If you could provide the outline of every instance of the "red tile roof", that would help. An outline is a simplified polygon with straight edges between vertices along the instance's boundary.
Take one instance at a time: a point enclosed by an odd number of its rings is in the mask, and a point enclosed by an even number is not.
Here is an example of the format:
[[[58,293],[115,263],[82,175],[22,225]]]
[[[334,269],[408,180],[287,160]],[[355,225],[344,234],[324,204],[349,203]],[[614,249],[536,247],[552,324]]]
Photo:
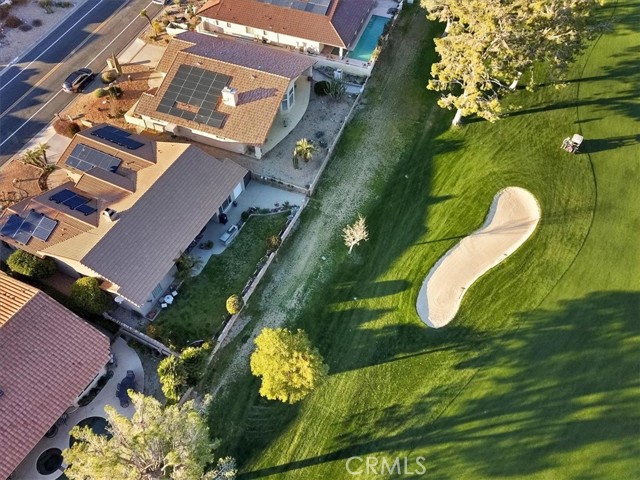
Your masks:
[[[230,40],[205,34],[193,33],[188,35],[183,34],[171,41],[159,64],[158,69],[167,72],[162,84],[155,95],[143,94],[135,109],[136,114],[165,121],[248,145],[263,145],[267,140],[268,134],[279,110],[281,101],[291,81],[299,76],[316,62],[315,58],[286,51],[280,48],[239,40]],[[226,75],[231,78],[229,85],[238,91],[238,105],[234,107],[228,106],[220,102],[215,111],[226,115],[224,123],[218,128],[158,111],[158,107],[182,64]],[[260,57],[264,61],[258,65]]]
[[[210,0],[199,10],[198,14],[203,17],[237,24],[317,42],[338,47],[350,47],[354,40],[361,26],[375,3],[375,0],[333,0],[325,15],[261,2],[256,0]]]
[[[42,292],[0,272],[0,389],[4,393],[0,397],[0,478],[6,478],[41,439],[47,431],[91,382],[108,360],[110,343],[108,338],[90,325]]]

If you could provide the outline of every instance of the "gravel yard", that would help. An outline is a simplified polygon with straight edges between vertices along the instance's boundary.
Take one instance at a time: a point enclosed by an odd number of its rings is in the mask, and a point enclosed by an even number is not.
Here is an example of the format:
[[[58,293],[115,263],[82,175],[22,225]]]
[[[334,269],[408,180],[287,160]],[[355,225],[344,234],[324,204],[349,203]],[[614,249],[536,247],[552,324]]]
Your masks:
[[[327,153],[328,148],[334,140],[355,100],[355,96],[347,96],[340,102],[334,101],[327,97],[319,97],[311,90],[309,105],[302,119],[289,135],[259,160],[244,156],[238,156],[235,160],[258,175],[269,177],[304,188],[313,181]],[[293,168],[292,155],[296,142],[302,138],[306,138],[313,141],[318,147],[313,159],[307,163],[300,161],[298,170]]]
[[[4,66],[20,55],[22,55],[45,35],[49,30],[53,28],[61,22],[79,5],[84,1],[71,2],[69,7],[65,8],[58,6],[53,8],[52,13],[48,13],[38,4],[37,0],[31,0],[22,5],[16,4],[11,7],[10,14],[22,20],[26,26],[21,27],[27,31],[16,28],[8,28],[0,23],[0,67]]]

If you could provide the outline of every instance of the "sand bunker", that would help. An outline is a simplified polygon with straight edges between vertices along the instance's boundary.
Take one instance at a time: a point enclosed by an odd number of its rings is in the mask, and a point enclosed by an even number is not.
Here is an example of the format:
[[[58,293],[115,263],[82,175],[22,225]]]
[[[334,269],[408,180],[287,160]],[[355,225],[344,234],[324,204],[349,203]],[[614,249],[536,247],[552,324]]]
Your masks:
[[[534,196],[527,190],[517,187],[508,187],[498,193],[494,198],[488,215],[482,227],[463,239],[443,256],[431,269],[420,290],[417,302],[417,311],[421,319],[429,326],[439,328],[446,325],[455,317],[465,292],[479,277],[502,261],[518,249],[534,231],[540,218],[540,209]]]

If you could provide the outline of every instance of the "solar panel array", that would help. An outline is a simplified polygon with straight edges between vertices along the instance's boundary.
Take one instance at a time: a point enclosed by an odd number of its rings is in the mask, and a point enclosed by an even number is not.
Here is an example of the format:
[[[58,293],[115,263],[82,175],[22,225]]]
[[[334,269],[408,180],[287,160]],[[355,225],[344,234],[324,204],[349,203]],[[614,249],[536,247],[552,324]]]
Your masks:
[[[157,109],[158,112],[170,114],[170,115],[210,126],[216,128],[220,128],[226,116],[225,114],[215,111],[222,90],[228,83],[231,77],[212,71],[186,65],[181,65],[172,80]],[[181,103],[193,107],[188,110],[178,107]]]
[[[0,235],[12,238],[25,246],[33,236],[43,241],[47,241],[53,231],[59,222],[50,218],[43,214],[31,210],[25,219],[16,214],[10,216],[5,224],[0,231]]]
[[[277,6],[309,12],[322,15],[326,15],[329,5],[331,0],[313,0],[309,1],[305,0],[258,0],[264,3],[271,4]]]
[[[85,197],[70,190],[64,189],[49,197],[49,200],[57,203],[62,204],[87,216],[98,210],[86,204],[92,200],[89,197]]]
[[[131,133],[111,126],[105,126],[91,132],[91,135],[102,139],[123,147],[130,150],[136,150],[145,144],[130,138]]]
[[[97,167],[110,172],[116,172],[122,161],[118,158],[95,149],[78,143],[74,148],[64,164],[85,172],[95,167]]]

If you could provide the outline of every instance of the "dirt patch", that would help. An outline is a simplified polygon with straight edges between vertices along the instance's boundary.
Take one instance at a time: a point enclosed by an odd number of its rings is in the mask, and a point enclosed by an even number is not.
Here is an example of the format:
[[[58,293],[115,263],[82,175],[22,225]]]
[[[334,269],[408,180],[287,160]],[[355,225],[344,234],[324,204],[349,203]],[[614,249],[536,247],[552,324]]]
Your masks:
[[[121,113],[112,119],[111,99],[108,95],[101,98],[96,97],[93,91],[88,91],[78,96],[60,115],[64,120],[69,117],[80,124],[83,120],[93,123],[108,123],[126,129],[132,127],[124,121],[123,113],[130,109],[143,93],[149,89],[148,81],[153,72],[148,67],[139,65],[123,65],[123,74],[118,80],[118,85],[122,91],[122,95],[116,99],[116,109]],[[98,79],[96,89],[105,86]]]
[[[42,193],[39,184],[39,179],[42,172],[39,168],[29,165],[24,164],[19,159],[15,159],[7,164],[0,170],[0,206],[5,207],[9,206],[28,197]]]

